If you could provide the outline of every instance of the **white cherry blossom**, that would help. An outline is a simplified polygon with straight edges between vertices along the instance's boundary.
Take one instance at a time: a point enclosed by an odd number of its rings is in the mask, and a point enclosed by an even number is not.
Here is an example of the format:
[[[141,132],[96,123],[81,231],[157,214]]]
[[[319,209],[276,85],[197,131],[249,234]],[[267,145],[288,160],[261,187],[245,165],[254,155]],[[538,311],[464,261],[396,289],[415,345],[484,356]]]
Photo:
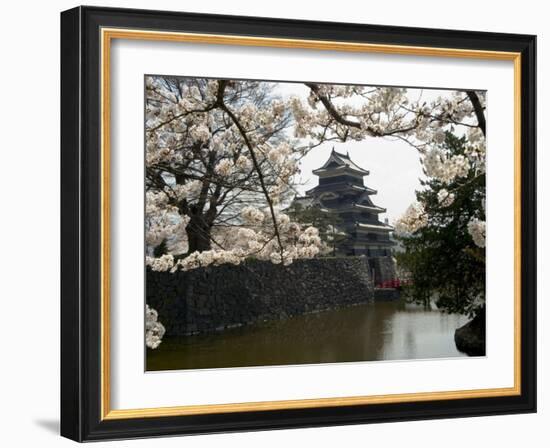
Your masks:
[[[158,320],[158,315],[157,311],[150,307],[146,303],[145,310],[145,342],[147,347],[152,349],[156,349],[161,343],[163,337],[165,333],[165,328]]]
[[[471,236],[474,242],[477,246],[481,248],[485,248],[486,223],[476,218],[472,218],[468,224],[467,229],[468,227],[468,232]]]
[[[394,224],[396,233],[404,235],[411,234],[415,232],[425,226],[428,222],[428,218],[423,206],[421,203],[415,202],[409,206],[403,216],[400,217]]]

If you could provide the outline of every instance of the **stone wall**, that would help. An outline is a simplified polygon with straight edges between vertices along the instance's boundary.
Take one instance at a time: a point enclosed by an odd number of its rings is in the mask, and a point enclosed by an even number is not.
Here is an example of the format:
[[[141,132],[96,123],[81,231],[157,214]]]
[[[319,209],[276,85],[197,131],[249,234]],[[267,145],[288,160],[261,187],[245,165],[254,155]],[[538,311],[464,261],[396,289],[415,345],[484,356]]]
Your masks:
[[[264,261],[251,261],[238,266],[228,265],[196,269],[188,272],[155,272],[148,270],[146,280],[146,299],[148,304],[158,311],[160,320],[166,328],[168,335],[184,335],[215,331],[261,321],[285,318],[295,315],[315,312],[368,302],[374,299],[374,291],[366,258],[362,257],[326,258],[296,261],[287,267]]]

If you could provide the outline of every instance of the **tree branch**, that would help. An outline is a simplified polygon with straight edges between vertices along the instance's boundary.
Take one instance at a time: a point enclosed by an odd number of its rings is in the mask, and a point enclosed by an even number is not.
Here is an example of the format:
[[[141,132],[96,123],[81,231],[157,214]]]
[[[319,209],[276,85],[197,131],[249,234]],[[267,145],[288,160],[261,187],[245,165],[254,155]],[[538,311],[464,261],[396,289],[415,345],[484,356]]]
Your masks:
[[[471,102],[474,109],[475,114],[477,118],[479,127],[483,133],[484,137],[486,134],[486,121],[482,105],[476,92],[470,90],[465,92],[466,93]]]
[[[220,106],[222,110],[224,110],[231,119],[239,131],[246,145],[249,150],[254,167],[256,169],[260,183],[268,204],[274,228],[274,232],[279,246],[282,260],[284,251],[274,209],[273,203],[266,186],[263,173],[262,172],[253,147],[247,135],[246,131],[234,113],[223,103],[223,90],[222,93],[218,92],[218,101],[221,102]],[[221,85],[226,81],[220,81],[220,90],[222,90]],[[223,87],[225,89],[225,83]]]

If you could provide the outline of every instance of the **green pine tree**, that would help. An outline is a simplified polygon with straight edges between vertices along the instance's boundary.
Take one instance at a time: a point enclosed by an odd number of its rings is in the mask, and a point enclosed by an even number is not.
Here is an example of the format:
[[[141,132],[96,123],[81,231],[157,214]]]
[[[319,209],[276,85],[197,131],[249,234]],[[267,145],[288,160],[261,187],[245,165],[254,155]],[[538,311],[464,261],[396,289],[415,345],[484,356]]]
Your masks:
[[[411,273],[412,284],[404,289],[406,294],[413,301],[427,303],[434,300],[438,308],[449,313],[459,313],[473,317],[483,312],[485,299],[485,250],[476,246],[468,232],[468,223],[473,218],[485,219],[484,211],[485,191],[485,174],[476,173],[474,169],[470,169],[467,177],[458,179],[450,184],[444,184],[440,181],[431,179],[422,183],[424,189],[416,192],[417,200],[422,203],[428,218],[427,225],[408,236],[399,237],[406,251],[397,255],[398,263]],[[442,147],[449,156],[464,154],[467,142],[464,137],[458,138],[448,132]],[[449,206],[437,196],[442,189],[454,194],[454,200]]]

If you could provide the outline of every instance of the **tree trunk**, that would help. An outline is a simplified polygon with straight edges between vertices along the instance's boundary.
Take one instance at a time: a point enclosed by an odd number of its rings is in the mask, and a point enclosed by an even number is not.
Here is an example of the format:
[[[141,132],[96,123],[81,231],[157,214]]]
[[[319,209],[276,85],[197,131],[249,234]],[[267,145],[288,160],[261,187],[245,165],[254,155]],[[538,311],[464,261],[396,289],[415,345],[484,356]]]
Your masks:
[[[188,253],[190,254],[196,251],[200,252],[210,250],[211,248],[211,239],[210,237],[211,227],[208,223],[203,215],[199,214],[200,215],[192,215],[186,229],[188,240]]]

